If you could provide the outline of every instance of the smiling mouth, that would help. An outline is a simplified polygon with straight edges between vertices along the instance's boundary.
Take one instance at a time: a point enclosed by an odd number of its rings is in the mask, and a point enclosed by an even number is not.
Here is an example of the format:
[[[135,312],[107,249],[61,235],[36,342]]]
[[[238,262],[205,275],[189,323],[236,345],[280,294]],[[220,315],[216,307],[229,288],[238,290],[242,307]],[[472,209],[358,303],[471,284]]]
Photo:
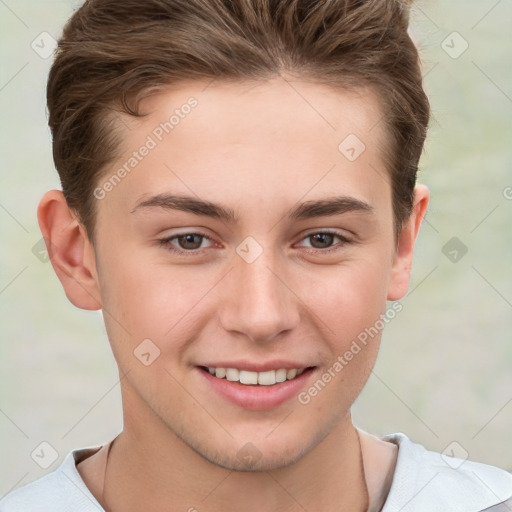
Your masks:
[[[313,369],[315,367],[310,367],[291,369],[285,369],[285,368],[260,372],[241,370],[234,368],[210,367],[200,366],[199,368],[204,371],[209,373],[213,376],[220,379],[225,379],[232,382],[238,382],[245,385],[254,385],[269,386],[281,383],[286,381],[295,379],[301,375],[306,371]]]

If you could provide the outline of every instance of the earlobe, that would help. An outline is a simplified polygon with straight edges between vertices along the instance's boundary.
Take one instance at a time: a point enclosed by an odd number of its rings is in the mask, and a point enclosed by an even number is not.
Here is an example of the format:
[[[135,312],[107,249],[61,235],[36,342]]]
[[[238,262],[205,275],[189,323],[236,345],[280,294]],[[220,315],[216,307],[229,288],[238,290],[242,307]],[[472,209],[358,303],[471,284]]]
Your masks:
[[[69,300],[77,307],[89,310],[97,310],[102,308],[101,303],[95,261],[94,251],[84,229],[74,213],[69,207],[61,190],[50,190],[44,195],[39,204],[37,212],[39,226],[46,244],[50,260]]]
[[[387,300],[398,300],[404,297],[408,290],[412,265],[415,242],[423,219],[427,209],[429,198],[429,193],[428,188],[424,185],[418,184],[415,188],[413,211],[403,228],[399,236],[397,248],[392,267],[390,283],[388,289],[388,293]]]

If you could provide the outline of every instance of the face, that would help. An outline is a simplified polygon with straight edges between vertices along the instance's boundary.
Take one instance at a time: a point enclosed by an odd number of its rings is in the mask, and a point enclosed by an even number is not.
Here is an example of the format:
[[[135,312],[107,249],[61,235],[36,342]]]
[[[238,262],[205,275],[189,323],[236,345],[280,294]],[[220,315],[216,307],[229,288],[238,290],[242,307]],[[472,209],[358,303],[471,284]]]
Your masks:
[[[304,456],[348,416],[349,409],[367,381],[378,351],[380,332],[352,351],[353,341],[382,317],[393,286],[393,265],[396,257],[390,183],[381,157],[386,140],[378,100],[370,91],[345,92],[310,83],[279,80],[230,84],[188,83],[146,99],[140,106],[147,116],[136,120],[126,117],[120,125],[124,154],[98,183],[97,243],[94,250],[97,279],[106,326],[116,360],[125,376],[122,382],[126,424],[141,426],[155,418],[205,459],[227,468],[260,470],[283,467]]]

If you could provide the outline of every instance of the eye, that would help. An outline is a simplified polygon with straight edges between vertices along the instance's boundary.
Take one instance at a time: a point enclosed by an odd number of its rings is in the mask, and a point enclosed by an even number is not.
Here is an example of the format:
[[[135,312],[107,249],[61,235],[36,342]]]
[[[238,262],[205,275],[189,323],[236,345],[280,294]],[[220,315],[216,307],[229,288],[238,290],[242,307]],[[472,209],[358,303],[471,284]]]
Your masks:
[[[313,243],[309,246],[316,250],[312,252],[330,252],[335,251],[339,249],[346,244],[351,243],[351,240],[346,237],[342,234],[336,231],[324,230],[324,231],[312,233],[308,234],[303,240],[309,240]],[[332,246],[333,241],[337,238],[341,241],[336,246]]]
[[[212,242],[211,238],[201,233],[197,233],[182,233],[158,240],[159,244],[170,251],[181,254],[191,253],[193,254],[202,252],[197,249],[201,249],[202,241],[207,240]],[[175,244],[174,240],[178,244],[178,248]]]
[[[202,243],[204,241],[214,242],[211,238],[204,234],[195,232],[182,233],[167,237],[158,241],[165,249],[178,254],[190,254],[192,255],[202,253],[201,249],[205,248]],[[326,230],[318,232],[310,233],[301,240],[309,240],[313,243],[309,247],[313,249],[313,252],[329,253],[338,250],[346,244],[351,243],[349,239],[337,231]],[[332,245],[336,238],[341,241],[333,247]]]

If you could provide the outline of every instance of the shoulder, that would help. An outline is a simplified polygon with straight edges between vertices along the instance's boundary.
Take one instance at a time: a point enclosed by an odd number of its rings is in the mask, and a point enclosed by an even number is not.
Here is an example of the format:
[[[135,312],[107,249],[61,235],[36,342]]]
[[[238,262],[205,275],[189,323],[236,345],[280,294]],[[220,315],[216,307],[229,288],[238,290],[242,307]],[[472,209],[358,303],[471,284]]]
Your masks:
[[[489,465],[446,455],[431,451],[419,444],[412,441],[403,433],[385,435],[381,439],[397,444],[399,448],[396,466],[390,491],[381,512],[445,512],[449,510],[453,512],[499,512],[503,510],[512,510],[505,502],[510,499],[512,505],[512,474],[502,469]]]
[[[42,477],[13,491],[0,500],[0,512],[75,512],[79,510],[83,512],[98,512],[103,510],[83,481],[76,467],[76,462],[95,453],[101,446],[88,447],[70,451],[58,468]]]

